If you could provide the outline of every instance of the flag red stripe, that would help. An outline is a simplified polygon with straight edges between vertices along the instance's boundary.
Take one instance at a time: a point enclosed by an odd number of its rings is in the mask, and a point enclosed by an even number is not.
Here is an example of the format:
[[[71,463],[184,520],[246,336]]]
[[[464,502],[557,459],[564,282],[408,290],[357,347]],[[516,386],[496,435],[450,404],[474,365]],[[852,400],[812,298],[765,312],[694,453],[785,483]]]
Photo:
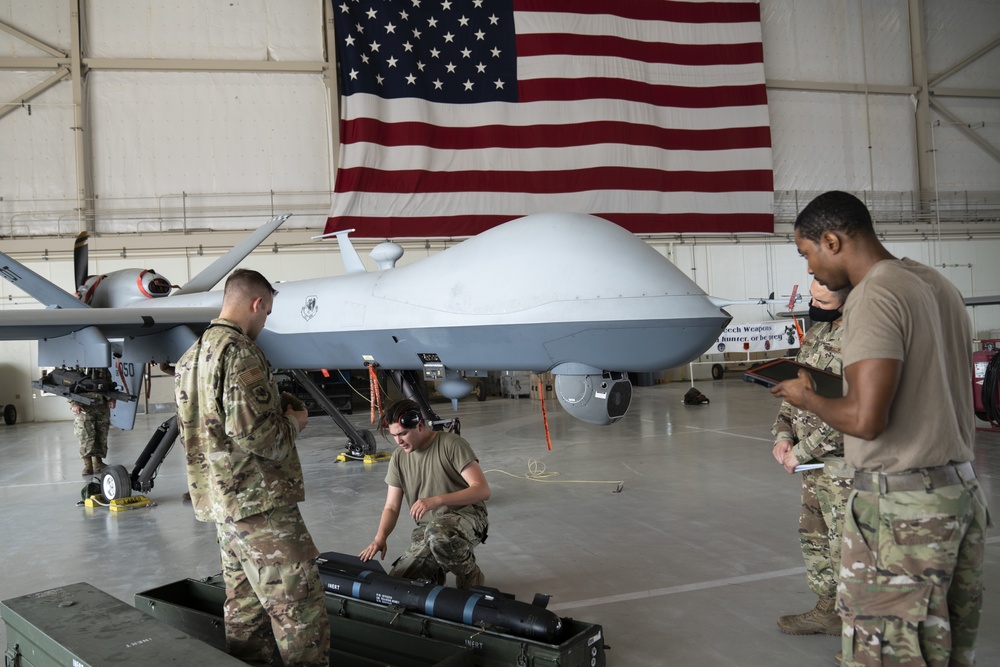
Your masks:
[[[560,54],[559,55],[618,57],[640,62],[694,66],[735,65],[761,62],[763,58],[762,43],[752,43],[720,45],[716,44],[658,44],[626,39],[612,36],[596,37],[589,35],[559,34],[525,34],[516,36],[517,52],[519,58]]]
[[[354,237],[363,238],[440,237],[445,229],[448,237],[464,237],[473,236],[485,230],[513,219],[518,216],[490,215],[464,215],[460,216],[429,216],[419,217],[337,216],[328,218],[326,230],[355,229]],[[733,233],[748,232],[773,233],[773,215],[744,213],[720,214],[679,213],[675,214],[633,213],[598,213],[599,217],[609,220],[634,233],[649,233],[649,229],[656,229],[658,233],[690,233],[692,229],[697,229],[699,233]]]
[[[526,79],[518,83],[519,102],[583,100],[596,99],[624,100],[666,107],[689,108],[712,108],[766,105],[766,87],[764,83],[742,86],[688,87],[650,84],[636,81],[606,78],[554,79]]]
[[[420,145],[440,149],[458,150],[490,148],[552,148],[611,143],[654,147],[669,150],[721,150],[770,147],[770,127],[729,128],[706,130],[684,130],[610,121],[604,121],[559,125],[514,126],[492,125],[488,126],[441,128],[430,124],[415,122],[386,123],[372,119],[365,118],[341,122],[341,138],[343,145],[365,142],[386,146]]]
[[[672,22],[702,23],[727,23],[760,22],[759,5],[751,3],[706,2],[702,3],[637,0],[513,0],[514,12],[545,12],[594,15],[608,15],[643,21],[664,21],[666,16]]]
[[[573,170],[551,171],[474,171],[432,172],[424,170],[402,170],[390,171],[360,167],[339,169],[335,192],[340,193],[359,191],[373,193],[430,193],[482,191],[487,184],[490,192],[541,194],[603,190],[710,192],[714,193],[736,191],[771,191],[773,187],[773,173],[769,170],[716,171],[709,172],[679,171],[622,167],[601,167]]]

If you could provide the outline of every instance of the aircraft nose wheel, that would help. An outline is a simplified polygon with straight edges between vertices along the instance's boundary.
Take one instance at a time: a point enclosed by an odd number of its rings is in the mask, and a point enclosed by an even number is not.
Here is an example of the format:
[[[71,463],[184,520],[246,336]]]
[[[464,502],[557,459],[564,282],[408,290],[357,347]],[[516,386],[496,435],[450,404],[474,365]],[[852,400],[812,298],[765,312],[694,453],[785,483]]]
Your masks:
[[[101,480],[101,490],[104,497],[108,501],[131,496],[131,481],[127,469],[122,465],[113,465],[107,467],[103,472]]]

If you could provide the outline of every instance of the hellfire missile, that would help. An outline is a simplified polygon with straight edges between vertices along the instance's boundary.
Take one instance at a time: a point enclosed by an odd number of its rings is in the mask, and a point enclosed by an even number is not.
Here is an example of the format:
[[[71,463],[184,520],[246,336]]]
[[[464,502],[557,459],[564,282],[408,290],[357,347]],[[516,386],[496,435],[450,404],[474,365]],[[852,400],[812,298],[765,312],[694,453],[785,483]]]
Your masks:
[[[357,557],[333,552],[321,553],[318,561],[320,576],[327,591],[343,596],[385,605],[398,606],[424,615],[477,627],[490,629],[551,644],[557,643],[562,627],[562,619],[552,612],[545,609],[549,597],[537,594],[532,603],[521,602],[495,588],[481,587],[465,590],[438,585],[427,581],[404,579],[388,575],[377,561],[362,562]]]

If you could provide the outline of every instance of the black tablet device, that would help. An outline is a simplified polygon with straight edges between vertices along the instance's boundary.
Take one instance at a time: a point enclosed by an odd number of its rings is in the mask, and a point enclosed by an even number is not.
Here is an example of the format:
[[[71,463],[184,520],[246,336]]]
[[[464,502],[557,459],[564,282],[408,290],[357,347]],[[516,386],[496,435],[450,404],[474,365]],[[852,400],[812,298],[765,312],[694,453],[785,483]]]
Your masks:
[[[745,381],[760,384],[767,387],[771,387],[783,381],[795,378],[799,369],[805,369],[811,374],[816,384],[816,390],[820,395],[831,398],[839,398],[843,396],[842,376],[802,364],[791,359],[777,359],[756,366],[744,372],[743,377]]]

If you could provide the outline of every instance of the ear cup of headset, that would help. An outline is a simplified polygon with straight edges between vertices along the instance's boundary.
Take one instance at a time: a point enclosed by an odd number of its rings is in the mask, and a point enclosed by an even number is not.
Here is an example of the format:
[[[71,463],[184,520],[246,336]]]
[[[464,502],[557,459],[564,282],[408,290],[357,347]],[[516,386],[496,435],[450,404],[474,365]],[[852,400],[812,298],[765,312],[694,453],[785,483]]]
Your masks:
[[[408,410],[400,414],[398,422],[401,427],[407,429],[412,429],[417,427],[421,420],[421,416],[418,410]]]

